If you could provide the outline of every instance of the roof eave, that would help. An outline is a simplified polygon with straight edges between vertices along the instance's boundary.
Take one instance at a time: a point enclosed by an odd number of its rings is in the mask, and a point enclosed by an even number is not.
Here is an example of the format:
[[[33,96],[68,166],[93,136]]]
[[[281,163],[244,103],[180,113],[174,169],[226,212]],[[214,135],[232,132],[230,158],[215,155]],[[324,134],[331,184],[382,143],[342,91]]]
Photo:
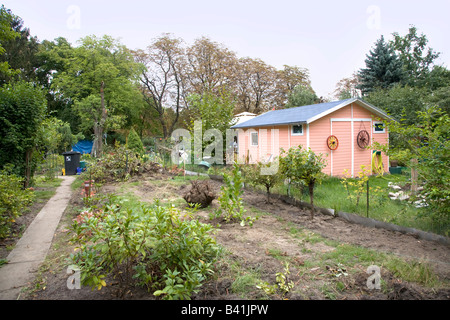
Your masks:
[[[383,111],[376,107],[358,98],[353,98],[351,99],[346,101],[338,105],[333,108],[327,110],[313,117],[308,119],[307,122],[308,124],[319,119],[340,109],[350,104],[355,102],[359,104],[363,107],[367,109],[382,118],[383,118],[395,121],[395,119],[390,116]]]
[[[253,128],[266,127],[279,126],[290,125],[303,124],[307,124],[307,122],[305,121],[296,121],[292,122],[274,123],[262,125],[250,125],[242,126],[240,125],[236,126],[232,126],[231,129],[242,129]]]

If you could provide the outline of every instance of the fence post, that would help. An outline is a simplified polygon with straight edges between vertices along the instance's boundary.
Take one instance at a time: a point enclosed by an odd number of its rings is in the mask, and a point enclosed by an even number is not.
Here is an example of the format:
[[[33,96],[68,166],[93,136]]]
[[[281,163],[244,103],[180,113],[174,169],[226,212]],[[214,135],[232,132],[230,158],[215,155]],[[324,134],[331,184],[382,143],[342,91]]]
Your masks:
[[[367,181],[367,218],[369,218],[369,178]]]

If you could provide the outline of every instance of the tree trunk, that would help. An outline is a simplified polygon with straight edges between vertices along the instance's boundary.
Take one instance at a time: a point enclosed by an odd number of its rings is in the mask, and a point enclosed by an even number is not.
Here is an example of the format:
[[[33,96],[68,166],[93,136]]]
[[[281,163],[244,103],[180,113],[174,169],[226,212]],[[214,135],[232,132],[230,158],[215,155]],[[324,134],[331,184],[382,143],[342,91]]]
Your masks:
[[[411,193],[412,195],[416,195],[418,186],[418,175],[417,168],[418,160],[416,159],[412,159],[411,162]]]
[[[309,189],[310,200],[311,208],[311,219],[315,218],[314,217],[314,211],[315,213],[314,204],[314,182],[310,182],[308,185]]]
[[[268,186],[266,186],[267,194],[267,203],[270,204],[271,204],[270,197],[270,187]]]
[[[26,151],[25,158],[25,175],[24,184],[24,188],[28,188],[30,184],[31,176],[31,165],[32,149],[30,149]]]
[[[103,136],[104,126],[106,121],[107,115],[107,111],[105,106],[104,97],[104,83],[102,80],[100,89],[101,99],[101,116],[99,120],[94,125],[94,143],[92,153],[93,153],[95,157],[99,157],[102,155],[103,147]]]

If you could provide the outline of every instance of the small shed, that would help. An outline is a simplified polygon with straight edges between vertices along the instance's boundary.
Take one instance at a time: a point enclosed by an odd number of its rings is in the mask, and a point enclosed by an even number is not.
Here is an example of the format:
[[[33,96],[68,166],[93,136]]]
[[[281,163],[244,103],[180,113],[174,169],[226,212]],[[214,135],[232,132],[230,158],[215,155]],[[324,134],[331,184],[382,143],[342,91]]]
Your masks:
[[[316,153],[321,153],[326,157],[327,165],[322,172],[332,176],[343,176],[346,169],[353,176],[357,175],[362,164],[372,169],[376,161],[376,167],[382,167],[387,173],[389,162],[388,156],[380,152],[374,152],[369,148],[374,140],[385,145],[390,137],[384,122],[393,119],[380,109],[358,98],[343,100],[286,109],[270,111],[230,127],[238,130],[238,158],[240,162],[254,163],[260,161],[270,161],[281,154],[280,148],[286,149],[300,145],[309,148]]]
[[[251,119],[252,119],[257,116],[256,114],[248,112],[243,112],[234,116],[234,121],[236,121],[235,125],[237,125],[247,121]]]

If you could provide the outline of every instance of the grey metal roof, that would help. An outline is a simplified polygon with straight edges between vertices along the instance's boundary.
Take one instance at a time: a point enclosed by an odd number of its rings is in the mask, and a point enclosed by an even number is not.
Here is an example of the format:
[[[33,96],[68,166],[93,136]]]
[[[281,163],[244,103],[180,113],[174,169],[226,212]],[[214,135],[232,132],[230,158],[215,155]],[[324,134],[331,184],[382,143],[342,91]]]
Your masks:
[[[384,118],[390,118],[389,116],[379,109],[361,100],[361,99],[352,98],[349,99],[324,103],[297,107],[286,109],[269,111],[245,122],[232,126],[233,129],[279,125],[298,124],[309,123],[341,108],[353,102],[359,102],[360,105],[370,110],[376,114]]]

